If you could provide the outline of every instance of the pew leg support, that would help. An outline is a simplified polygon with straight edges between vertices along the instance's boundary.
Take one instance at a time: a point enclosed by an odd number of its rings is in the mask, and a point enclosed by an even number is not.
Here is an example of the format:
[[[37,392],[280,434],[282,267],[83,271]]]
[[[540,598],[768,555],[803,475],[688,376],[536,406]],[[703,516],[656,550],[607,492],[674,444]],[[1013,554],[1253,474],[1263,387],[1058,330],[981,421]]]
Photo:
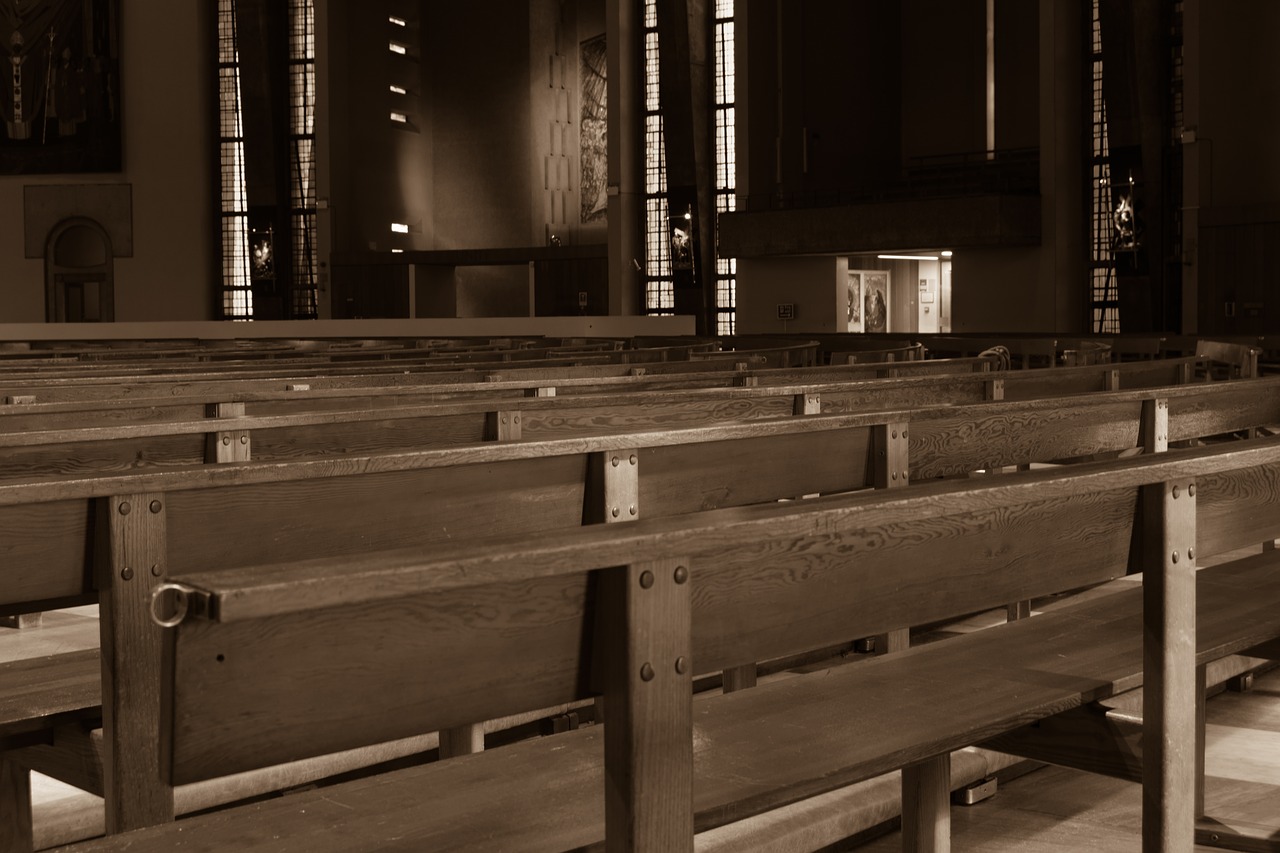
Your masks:
[[[0,756],[0,853],[30,853],[33,849],[30,772],[25,768]]]
[[[904,853],[950,853],[950,783],[951,767],[949,754],[942,754],[902,769],[902,825]]]
[[[19,629],[27,629],[40,628],[42,621],[42,613],[26,613],[9,616],[0,617],[0,627]]]
[[[441,759],[482,752],[484,748],[484,729],[482,724],[470,724],[449,729],[441,730],[439,734],[439,754]]]
[[[892,653],[908,649],[910,645],[910,628],[900,628],[875,637],[875,654],[879,655]]]
[[[724,670],[722,674],[722,689],[724,693],[729,693],[744,689],[755,687],[757,683],[757,668],[755,662]]]

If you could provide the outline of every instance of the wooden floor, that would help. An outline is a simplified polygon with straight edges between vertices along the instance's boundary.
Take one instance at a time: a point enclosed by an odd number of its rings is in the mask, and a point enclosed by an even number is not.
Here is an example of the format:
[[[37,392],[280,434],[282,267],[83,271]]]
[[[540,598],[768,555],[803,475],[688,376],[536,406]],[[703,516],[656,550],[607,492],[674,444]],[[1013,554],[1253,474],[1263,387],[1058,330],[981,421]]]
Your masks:
[[[996,797],[973,806],[955,806],[952,811],[954,846],[958,853],[1089,851],[1093,853],[1129,853],[1140,849],[1141,790],[1137,785],[1055,767],[1045,767],[1002,784]],[[1208,700],[1207,815],[1229,825],[1262,827],[1262,835],[1280,846],[1280,669],[1259,676],[1251,692],[1224,692]],[[97,646],[96,607],[46,614],[41,628],[29,630],[0,629],[0,661]],[[85,827],[101,824],[101,800],[43,777],[35,778],[37,845],[48,846],[93,833]],[[843,844],[830,850],[854,849],[875,853],[901,850],[900,833],[893,832],[856,847]],[[969,626],[948,626],[952,631],[976,629],[989,620],[977,619]]]

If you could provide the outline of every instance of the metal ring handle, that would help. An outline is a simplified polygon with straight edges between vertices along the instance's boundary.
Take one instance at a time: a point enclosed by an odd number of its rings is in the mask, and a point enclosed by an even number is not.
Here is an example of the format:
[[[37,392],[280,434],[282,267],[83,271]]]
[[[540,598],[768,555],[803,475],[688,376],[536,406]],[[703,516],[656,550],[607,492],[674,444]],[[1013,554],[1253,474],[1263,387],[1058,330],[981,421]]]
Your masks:
[[[176,626],[181,623],[189,612],[190,595],[194,591],[190,587],[180,584],[167,582],[158,586],[152,591],[150,605],[150,614],[152,619],[157,625],[167,628]],[[157,608],[162,597],[171,590],[174,594],[175,614],[171,617],[165,618],[160,615]]]

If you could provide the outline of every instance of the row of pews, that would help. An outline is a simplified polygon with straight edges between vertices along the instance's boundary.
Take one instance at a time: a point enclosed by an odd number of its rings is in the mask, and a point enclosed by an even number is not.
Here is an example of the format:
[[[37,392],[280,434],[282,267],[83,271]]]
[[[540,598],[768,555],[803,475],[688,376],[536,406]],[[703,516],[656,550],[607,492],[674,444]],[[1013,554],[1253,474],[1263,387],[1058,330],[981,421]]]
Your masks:
[[[689,342],[645,342],[672,352],[639,368],[616,364],[475,361],[418,369],[419,346],[338,346],[410,356],[305,364],[306,347],[214,363],[198,347],[145,358],[69,359],[49,374],[20,360],[0,364],[0,616],[98,602],[101,647],[0,666],[0,851],[43,848],[31,816],[28,772],[35,769],[105,797],[105,838],[74,848],[99,850],[288,849],[664,849],[765,848],[820,849],[876,822],[838,799],[837,820],[796,822],[795,814],[898,769],[906,849],[947,850],[949,791],[992,771],[965,748],[980,744],[1141,780],[1148,794],[1143,837],[1150,850],[1188,850],[1202,808],[1202,706],[1206,685],[1276,654],[1280,585],[1272,550],[1196,572],[1198,562],[1280,537],[1271,501],[1280,485],[1279,380],[1252,378],[1238,363],[1197,356],[1010,371],[988,353],[944,359],[898,358],[819,365],[821,352],[854,352],[865,339],[768,349],[765,341],[698,361]],[[177,821],[172,817],[428,749],[447,759]],[[909,629],[1005,607],[1011,623],[942,642],[911,646]],[[1143,750],[1094,703],[1143,685]],[[790,678],[791,664],[837,657],[868,636],[885,655]],[[489,738],[533,720],[572,730],[484,751]],[[1026,620],[1032,603],[1088,587],[1093,591]]]

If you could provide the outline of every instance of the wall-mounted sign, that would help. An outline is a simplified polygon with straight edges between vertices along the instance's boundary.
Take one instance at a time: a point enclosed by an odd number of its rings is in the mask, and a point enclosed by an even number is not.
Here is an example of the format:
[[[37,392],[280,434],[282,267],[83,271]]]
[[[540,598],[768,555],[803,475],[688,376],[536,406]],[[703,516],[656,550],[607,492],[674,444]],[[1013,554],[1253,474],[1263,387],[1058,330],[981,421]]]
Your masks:
[[[777,306],[777,319],[786,321],[789,320],[794,320],[796,315],[796,308],[795,303],[779,303]]]

